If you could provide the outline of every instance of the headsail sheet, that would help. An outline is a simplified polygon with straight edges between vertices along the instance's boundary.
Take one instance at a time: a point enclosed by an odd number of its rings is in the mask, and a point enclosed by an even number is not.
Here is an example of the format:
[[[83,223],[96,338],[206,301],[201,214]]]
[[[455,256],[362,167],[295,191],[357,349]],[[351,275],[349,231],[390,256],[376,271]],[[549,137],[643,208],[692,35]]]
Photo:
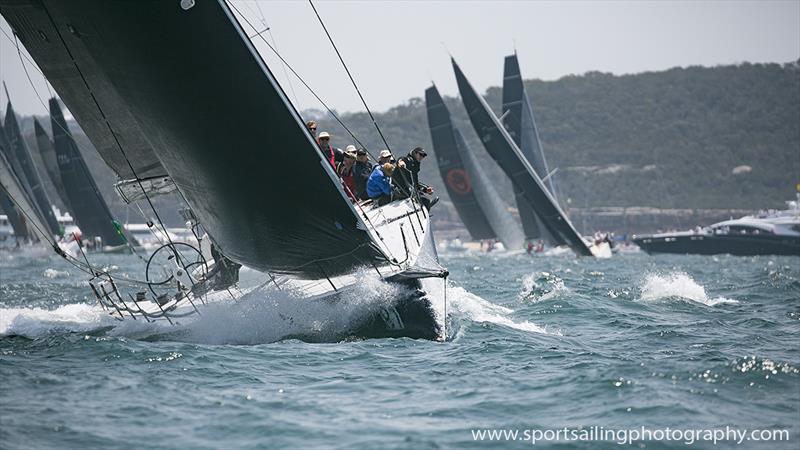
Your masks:
[[[449,111],[436,87],[432,86],[425,91],[427,115],[431,136],[440,174],[443,180],[449,195],[459,216],[474,240],[491,239],[497,236],[477,200],[473,188],[477,180],[473,180],[470,172],[465,169],[455,137]]]
[[[485,101],[471,86],[456,62],[452,60],[457,82],[462,99],[473,126],[488,152],[510,178],[522,196],[538,215],[544,225],[553,237],[564,242],[580,255],[592,256],[591,251],[553,199],[534,170]]]
[[[95,0],[24,2],[17,0],[0,0],[0,11],[18,30],[26,46],[42,47],[40,33],[67,48],[51,52],[28,49],[41,67],[63,65],[63,53],[75,55],[75,63],[60,67],[73,75],[79,70],[94,96],[119,102],[98,102],[105,116],[120,108],[130,113],[141,137],[145,138],[217,247],[232,260],[258,269],[313,278],[349,272],[354,267],[386,258],[372,241],[330,167],[281,88],[224,2],[186,2],[187,10],[178,3],[158,0],[115,1]],[[54,86],[83,127],[81,115],[72,107],[87,95],[86,89],[65,89],[54,81]],[[53,21],[40,25],[32,20],[43,13]],[[131,146],[121,143],[126,152]]]
[[[507,203],[497,191],[479,162],[473,150],[468,145],[462,133],[458,128],[454,128],[456,142],[462,156],[465,168],[474,181],[473,186],[476,198],[486,215],[492,227],[496,231],[497,237],[508,250],[521,249],[525,243],[525,235],[522,228],[516,218],[509,212]]]
[[[45,171],[63,204],[69,209],[69,203],[60,174],[55,150],[52,141],[38,119],[34,118],[34,122],[35,136],[38,149],[44,166]]]
[[[125,244],[125,240],[120,234],[113,222],[113,218],[109,209],[98,189],[96,183],[85,162],[69,130],[57,99],[51,97],[49,104],[55,150],[59,171],[72,213],[84,236],[95,237],[101,237],[104,246],[119,246]]]
[[[23,137],[14,111],[10,101],[7,106],[4,127],[9,144],[13,154],[21,169],[21,174],[17,172],[17,176],[26,180],[34,201],[43,219],[48,231],[53,235],[61,235],[61,228],[54,214],[51,201],[46,193],[37,169],[34,164],[30,151]]]

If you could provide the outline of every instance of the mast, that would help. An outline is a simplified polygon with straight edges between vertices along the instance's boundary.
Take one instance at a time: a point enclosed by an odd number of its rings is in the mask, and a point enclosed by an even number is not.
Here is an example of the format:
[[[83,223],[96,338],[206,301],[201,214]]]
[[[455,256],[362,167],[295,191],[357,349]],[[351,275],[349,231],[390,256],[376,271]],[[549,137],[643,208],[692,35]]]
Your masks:
[[[553,237],[571,247],[579,255],[592,256],[591,251],[547,190],[537,174],[486,102],[471,86],[453,58],[452,63],[461,96],[473,126],[488,152],[492,156],[520,190],[520,194],[538,215],[547,229]]]

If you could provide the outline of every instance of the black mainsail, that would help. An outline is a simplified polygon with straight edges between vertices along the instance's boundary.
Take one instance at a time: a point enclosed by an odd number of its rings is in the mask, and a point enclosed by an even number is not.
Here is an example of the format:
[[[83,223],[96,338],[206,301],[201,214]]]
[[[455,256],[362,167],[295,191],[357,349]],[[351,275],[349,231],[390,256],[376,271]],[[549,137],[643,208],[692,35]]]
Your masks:
[[[503,124],[508,132],[541,179],[545,179],[549,173],[540,142],[530,103],[522,80],[521,73],[516,55],[506,56],[504,63],[504,78],[502,96],[503,101],[502,112]],[[528,238],[549,238],[546,228],[542,224],[531,207],[525,202],[517,197],[517,204],[522,224]],[[552,183],[552,177],[548,177],[546,185],[552,196],[556,198]]]
[[[112,151],[133,165],[128,175],[144,178],[146,161],[152,161],[154,172],[164,168],[217,246],[230,259],[257,269],[311,278],[348,273],[354,268],[388,259],[367,232],[365,226],[303,122],[224,1],[178,2],[155,0],[120,1],[80,0],[74,2],[1,0],[0,10],[108,163]]]
[[[34,117],[34,125],[36,142],[46,173],[62,203],[69,210],[69,201],[66,194],[59,170],[56,154],[53,143],[44,128],[40,123],[38,119]]]
[[[579,255],[592,256],[591,251],[552,197],[532,167],[486,102],[472,87],[453,58],[452,63],[461,96],[473,126],[488,152],[511,179],[515,189],[519,189],[518,193],[535,211],[548,231],[559,244],[567,244]]]
[[[440,174],[455,208],[459,216],[474,240],[490,239],[497,237],[497,233],[493,230],[484,212],[478,203],[473,189],[474,183],[470,173],[465,169],[456,140],[449,112],[437,88],[433,86],[425,90],[427,115],[431,136]]]
[[[23,137],[14,111],[10,99],[7,105],[4,127],[10,148],[20,168],[22,173],[17,173],[17,176],[26,180],[36,206],[41,214],[47,227],[49,232],[53,235],[60,235],[62,231],[53,211],[52,204],[47,195],[38,172],[33,162],[31,154]]]
[[[549,176],[550,170],[541,143],[530,99],[522,78],[517,55],[513,54],[506,57],[504,63],[503,103],[502,108],[503,122],[510,135],[541,179],[546,180],[545,184],[553,198],[557,197],[555,186],[554,176]]]
[[[100,237],[104,246],[121,246],[126,242],[114,222],[110,210],[102,197],[92,176],[69,130],[57,99],[51,97],[49,104],[52,125],[54,145],[60,175],[72,213],[83,235],[93,237]]]

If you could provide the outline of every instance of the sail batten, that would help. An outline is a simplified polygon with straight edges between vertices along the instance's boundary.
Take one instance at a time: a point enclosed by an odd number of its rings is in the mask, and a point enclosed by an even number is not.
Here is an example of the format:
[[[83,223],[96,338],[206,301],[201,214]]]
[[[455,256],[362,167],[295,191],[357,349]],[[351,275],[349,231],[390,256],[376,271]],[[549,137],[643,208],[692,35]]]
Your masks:
[[[591,256],[590,250],[547,190],[534,169],[482,97],[471,86],[456,62],[451,60],[461,96],[474,128],[488,152],[510,178],[522,197],[534,210],[550,234],[569,245],[577,254]]]

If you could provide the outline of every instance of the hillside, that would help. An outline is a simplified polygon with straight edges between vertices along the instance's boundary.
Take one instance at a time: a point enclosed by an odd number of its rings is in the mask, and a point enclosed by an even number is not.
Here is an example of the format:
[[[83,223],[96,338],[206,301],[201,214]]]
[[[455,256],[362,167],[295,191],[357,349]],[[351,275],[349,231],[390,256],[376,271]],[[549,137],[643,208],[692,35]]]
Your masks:
[[[621,76],[596,72],[562,78],[556,81],[526,80],[526,86],[534,108],[541,138],[551,167],[558,167],[559,197],[573,207],[618,206],[644,206],[660,208],[736,208],[754,209],[781,206],[783,201],[793,196],[795,184],[800,180],[800,66],[799,62],[785,64],[743,64],[734,66],[677,68],[665,71]],[[396,154],[418,145],[431,148],[424,103],[419,97],[376,116]],[[477,139],[459,99],[445,98],[456,123],[488,166],[496,170]],[[379,149],[383,147],[366,114],[343,114],[343,120],[368,147]],[[320,129],[332,129],[336,133],[334,143],[343,147],[349,142],[342,129],[329,119],[321,120]],[[500,87],[490,87],[484,96],[499,115],[502,91]],[[426,164],[424,177],[441,188],[442,183],[432,164]],[[736,175],[731,171],[738,166],[750,166],[749,171]],[[498,61],[498,81],[502,76],[501,65]]]
[[[800,182],[800,61],[786,64],[745,64],[727,66],[676,68],[665,71],[619,76],[596,72],[549,81],[526,80],[550,167],[558,167],[559,200],[573,214],[580,216],[579,228],[586,232],[594,228],[589,208],[607,211],[632,207],[663,210],[748,210],[779,206],[794,195],[794,184]],[[403,154],[418,144],[432,151],[424,102],[421,98],[416,98],[375,116],[396,155]],[[91,147],[83,134],[75,135],[114,214],[122,220],[140,221],[138,211],[124,206],[113,191],[114,176]],[[459,99],[444,98],[458,125],[507,198],[511,198],[510,184],[479,143]],[[461,228],[431,157],[423,164],[422,179],[435,187],[443,202],[436,212],[437,228]],[[346,113],[341,118],[374,154],[384,147],[366,113]],[[353,141],[331,117],[316,110],[303,111],[304,118],[319,118],[320,130],[332,132],[334,145],[343,148]],[[162,214],[173,226],[181,222],[170,197],[156,202],[165,206]],[[502,88],[490,87],[485,91],[488,102],[499,114]],[[687,225],[685,218],[676,222],[650,217],[646,228]],[[32,146],[32,120],[25,118],[22,125]],[[502,76],[502,59],[498,58],[498,81]],[[607,229],[618,222],[602,222]],[[49,118],[41,121],[48,126]]]

